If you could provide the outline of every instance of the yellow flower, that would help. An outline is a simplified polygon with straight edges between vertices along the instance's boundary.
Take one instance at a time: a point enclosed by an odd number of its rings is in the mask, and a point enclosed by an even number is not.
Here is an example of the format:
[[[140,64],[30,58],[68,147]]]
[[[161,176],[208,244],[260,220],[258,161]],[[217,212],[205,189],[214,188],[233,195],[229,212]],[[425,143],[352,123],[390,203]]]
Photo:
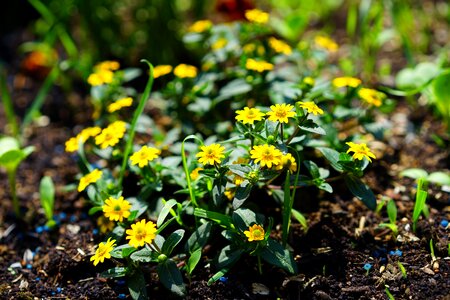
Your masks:
[[[104,61],[95,65],[94,69],[97,70],[105,70],[114,71],[119,69],[120,68],[120,64],[116,61]]]
[[[163,76],[168,74],[172,71],[173,67],[169,65],[157,65],[159,66],[155,66],[153,70],[153,75],[155,79]]]
[[[105,259],[107,259],[111,258],[111,254],[110,253],[113,249],[115,245],[116,240],[112,240],[109,237],[106,243],[101,242],[98,246],[98,247],[95,253],[90,259],[91,262],[92,260],[95,267],[99,262],[103,263]]]
[[[234,178],[233,182],[236,186],[240,186],[244,181],[244,178],[238,175],[235,175]]]
[[[106,233],[110,231],[115,227],[115,223],[109,220],[109,218],[107,218],[104,216],[100,216],[97,220],[97,225],[99,226],[101,234],[102,233]]]
[[[150,148],[145,145],[141,148],[141,149],[133,154],[130,158],[131,162],[132,160],[132,165],[134,165],[138,164],[139,167],[142,168],[147,165],[151,161],[159,157],[159,154],[162,152],[158,149],[154,148],[150,147]]]
[[[347,86],[355,88],[359,86],[361,84],[361,80],[357,78],[351,77],[340,77],[333,79],[332,84],[336,87],[338,88]]]
[[[203,168],[198,167],[194,169],[190,174],[190,176],[191,180],[195,180],[200,176],[199,171],[203,170]]]
[[[137,248],[144,245],[146,243],[150,244],[155,239],[156,235],[156,230],[157,232],[156,226],[153,222],[149,221],[148,222],[147,223],[145,219],[141,220],[141,221],[131,225],[131,229],[127,229],[126,232],[127,235],[126,238],[131,246]]]
[[[117,111],[124,107],[128,107],[132,105],[133,101],[134,100],[130,97],[124,97],[126,98],[122,98],[110,104],[107,109],[110,113]]]
[[[299,106],[303,108],[304,109],[306,109],[308,113],[312,113],[315,115],[322,114],[325,112],[317,106],[314,102],[310,101],[306,102],[298,101]]]
[[[232,200],[234,199],[235,195],[235,190],[230,189],[226,189],[224,193],[224,194],[227,198],[227,199],[231,201]]]
[[[287,153],[281,157],[281,163],[275,168],[278,170],[283,170],[281,169],[286,168],[292,173],[293,173],[297,171],[297,163],[294,157],[289,153]]]
[[[65,151],[70,153],[78,150],[79,140],[79,135],[75,136],[77,137],[73,137],[66,141],[65,144]]]
[[[361,88],[358,92],[358,94],[361,98],[363,100],[369,104],[373,105],[377,107],[381,106],[382,102],[386,95],[383,93],[373,89],[365,88]]]
[[[111,83],[113,80],[114,73],[112,72],[113,71],[100,69],[89,75],[87,80],[90,85],[93,86],[97,86],[99,85]]]
[[[255,108],[250,108],[246,107],[242,110],[237,110],[236,112],[237,114],[236,119],[244,124],[249,124],[253,125],[255,121],[260,121],[264,117],[264,113],[262,113],[259,109]]]
[[[116,131],[119,138],[122,138],[124,134],[126,131],[126,122],[118,120],[110,124],[107,128],[108,129],[115,131]]]
[[[303,83],[304,83],[310,86],[314,86],[315,82],[314,78],[310,77],[306,77],[303,79]]]
[[[100,127],[95,126],[93,127],[88,127],[84,129],[80,132],[78,136],[82,138],[83,142],[85,142],[90,138],[88,137],[93,137],[97,135],[102,131]]]
[[[211,28],[212,26],[212,22],[209,20],[200,20],[198,21],[197,21],[190,26],[188,30],[190,32],[200,33],[205,31]]]
[[[371,157],[375,159],[376,159],[376,157],[367,146],[365,143],[358,144],[351,142],[347,142],[346,144],[350,147],[347,151],[347,153],[351,152],[355,152],[352,156],[354,159],[363,160],[363,158],[367,158],[371,163]]]
[[[254,146],[252,150],[250,150],[251,158],[255,160],[255,163],[260,163],[262,167],[267,166],[268,168],[272,168],[272,165],[279,165],[281,162],[282,152],[278,149],[273,146],[273,145],[263,144],[265,145],[260,145]]]
[[[268,41],[270,47],[277,53],[282,53],[286,55],[288,55],[292,53],[292,49],[288,44],[281,40],[279,40],[273,37],[270,37]]]
[[[111,197],[105,200],[105,204],[102,207],[105,217],[109,218],[112,221],[117,221],[122,222],[124,218],[128,218],[130,215],[131,204],[121,196],[118,199]]]
[[[193,78],[197,76],[197,68],[194,66],[185,64],[181,64],[177,66],[176,66],[174,70],[175,77],[176,76],[180,78]]]
[[[78,192],[85,190],[85,189],[89,184],[97,182],[101,177],[103,172],[97,169],[94,169],[93,171],[87,174],[81,178],[78,187]]]
[[[216,163],[220,163],[222,158],[226,157],[223,153],[225,150],[225,148],[219,144],[215,143],[207,146],[200,146],[201,152],[197,153],[195,157],[198,157],[199,162],[205,165],[208,164],[213,165]]]
[[[270,106],[271,111],[270,111],[266,114],[269,116],[268,120],[276,122],[284,123],[288,123],[289,122],[288,118],[290,118],[295,117],[296,113],[291,110],[295,107],[294,106],[289,104],[278,104],[274,105]]]
[[[272,70],[274,66],[272,64],[265,61],[258,61],[250,58],[246,60],[246,66],[245,64],[246,69],[255,71],[260,73],[266,71]]]
[[[120,136],[120,132],[115,132],[112,128],[108,128],[103,129],[101,133],[97,136],[95,138],[95,143],[96,145],[100,145],[100,148],[103,149],[107,148],[107,147],[116,145],[119,141],[121,137]]]
[[[255,241],[259,241],[264,240],[265,234],[264,228],[261,225],[255,224],[252,226],[250,226],[248,231],[244,231],[245,236],[247,237],[249,242]]]
[[[251,9],[253,10],[249,10],[245,11],[245,17],[251,22],[259,24],[264,24],[268,22],[269,18],[269,14],[260,10],[256,9]]]
[[[214,50],[218,50],[224,48],[228,43],[227,39],[223,38],[220,38],[212,44],[211,47]]]
[[[253,52],[256,48],[256,44],[252,43],[251,43],[244,45],[242,49],[244,53],[248,53],[246,54]]]
[[[333,52],[337,51],[339,47],[337,43],[330,38],[325,36],[316,36],[314,41],[316,45],[331,52]]]

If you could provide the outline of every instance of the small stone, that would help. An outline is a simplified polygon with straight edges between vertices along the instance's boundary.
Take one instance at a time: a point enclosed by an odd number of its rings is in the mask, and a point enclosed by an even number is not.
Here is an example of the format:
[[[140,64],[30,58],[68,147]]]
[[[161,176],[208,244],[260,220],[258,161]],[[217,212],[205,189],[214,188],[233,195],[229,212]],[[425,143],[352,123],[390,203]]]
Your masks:
[[[252,292],[253,294],[262,295],[268,295],[270,294],[270,290],[263,284],[259,283],[252,283]]]
[[[29,284],[28,285],[28,281],[24,280],[21,280],[20,284],[19,285],[19,289],[22,290],[27,289]]]
[[[444,219],[440,222],[440,225],[445,228],[447,228],[447,227],[449,224],[448,220]]]
[[[421,269],[423,270],[422,271],[427,274],[431,275],[435,275],[435,273],[430,268],[426,267],[425,267]]]
[[[385,270],[386,268],[383,264],[380,268],[380,271],[378,272],[383,273]]]

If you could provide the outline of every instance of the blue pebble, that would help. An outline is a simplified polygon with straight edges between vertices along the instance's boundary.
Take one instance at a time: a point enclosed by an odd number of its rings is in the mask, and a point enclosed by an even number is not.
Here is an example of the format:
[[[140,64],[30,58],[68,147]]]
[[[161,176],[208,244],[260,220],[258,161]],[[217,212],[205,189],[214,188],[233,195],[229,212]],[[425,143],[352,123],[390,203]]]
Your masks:
[[[44,225],[43,228],[44,231],[48,232],[50,229],[47,225]]]
[[[35,280],[36,281],[40,281],[40,277],[36,277]]]
[[[93,229],[93,235],[97,235],[99,232],[99,230],[97,229]]]
[[[61,293],[62,289],[63,288],[57,287],[56,290],[57,293]]]
[[[363,267],[366,271],[370,270],[372,268],[372,264],[368,263],[366,263]]]
[[[119,294],[118,297],[120,299],[125,299],[126,297],[126,295],[124,294]]]
[[[395,255],[400,256],[402,256],[403,252],[402,254],[402,251],[397,249],[395,252]]]
[[[219,278],[219,281],[222,282],[227,282],[228,278],[223,276]]]
[[[27,264],[26,267],[28,269],[32,269],[32,265],[31,264]]]
[[[449,223],[448,220],[444,219],[440,222],[440,225],[445,228],[447,227]]]
[[[55,292],[51,292],[51,295],[54,296],[57,294]]]
[[[40,234],[41,233],[45,230],[44,229],[42,226],[38,226],[38,228],[37,226],[35,230],[36,232],[36,233]]]
[[[70,216],[69,221],[72,222],[76,222],[77,221],[77,217],[75,215],[71,215],[73,216]]]
[[[60,220],[63,220],[67,218],[67,214],[63,212],[60,212],[58,216]]]

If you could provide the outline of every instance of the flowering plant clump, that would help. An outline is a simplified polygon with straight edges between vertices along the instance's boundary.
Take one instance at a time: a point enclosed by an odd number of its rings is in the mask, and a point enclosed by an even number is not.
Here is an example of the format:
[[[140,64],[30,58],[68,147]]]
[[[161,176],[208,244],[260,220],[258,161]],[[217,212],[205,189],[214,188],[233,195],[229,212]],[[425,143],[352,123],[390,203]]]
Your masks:
[[[257,257],[258,271],[263,272],[267,263],[293,274],[297,273],[297,264],[290,250],[290,232],[292,219],[298,220],[306,231],[308,226],[302,213],[294,207],[300,199],[298,190],[310,186],[333,194],[333,181],[345,186],[371,209],[376,207],[375,196],[363,181],[364,171],[376,156],[369,147],[375,136],[370,124],[372,110],[383,106],[388,99],[368,92],[360,78],[333,76],[318,76],[328,59],[326,55],[313,55],[314,51],[336,51],[338,46],[319,38],[311,48],[295,47],[274,34],[269,24],[270,15],[261,10],[247,11],[245,21],[218,25],[206,20],[198,21],[186,30],[186,41],[205,53],[200,67],[185,64],[152,66],[148,61],[149,77],[143,94],[139,97],[135,91],[122,85],[141,72],[109,67],[113,79],[91,87],[95,126],[84,130],[66,143],[66,151],[78,154],[82,174],[78,190],[85,193],[92,205],[90,214],[98,217],[99,230],[114,239],[101,244],[92,259],[95,265],[112,256],[124,266],[108,270],[108,277],[126,276],[131,287],[144,280],[143,267],[153,263],[163,285],[179,296],[186,295],[184,276],[190,277],[202,260],[202,251],[211,238],[223,238],[225,244],[210,266],[216,274],[210,279],[210,285],[231,269],[241,257]],[[340,131],[340,122],[351,120],[365,129],[363,133],[355,130],[350,136]],[[167,80],[159,91],[151,93],[153,80]],[[264,215],[261,206],[276,205],[275,215]],[[156,110],[159,120],[170,118],[171,126],[157,122],[153,114]],[[270,236],[275,227],[281,229],[281,237],[277,239]],[[133,298],[146,297],[145,287]],[[318,66],[316,71],[305,66]],[[375,95],[380,97],[380,103],[374,100]],[[222,235],[212,237],[219,230]],[[148,115],[144,108],[151,108]],[[132,117],[126,114],[134,110]]]

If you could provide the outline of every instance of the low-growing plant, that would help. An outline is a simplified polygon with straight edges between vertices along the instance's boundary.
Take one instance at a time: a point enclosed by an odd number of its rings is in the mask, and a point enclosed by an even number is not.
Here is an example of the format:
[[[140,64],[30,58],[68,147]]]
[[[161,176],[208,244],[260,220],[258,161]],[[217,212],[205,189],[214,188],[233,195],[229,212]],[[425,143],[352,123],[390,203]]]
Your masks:
[[[17,170],[21,162],[27,158],[34,150],[34,147],[32,146],[21,148],[18,140],[12,137],[5,136],[0,138],[0,167],[3,167],[6,171],[8,179],[14,212],[17,218],[20,218],[22,214],[20,209],[20,205],[16,189],[16,180]]]
[[[296,206],[302,199],[298,192],[309,186],[333,194],[333,183],[342,183],[371,210],[376,208],[375,195],[363,181],[364,172],[376,156],[358,134],[340,137],[337,124],[351,119],[366,125],[370,123],[372,109],[383,105],[384,97],[374,90],[363,88],[361,80],[347,77],[328,79],[315,88],[315,80],[301,73],[293,56],[301,52],[273,36],[266,22],[270,15],[257,10],[248,12],[248,22],[238,22],[231,25],[213,25],[208,21],[194,23],[188,37],[213,49],[205,55],[203,71],[185,64],[175,66],[149,66],[149,79],[137,107],[128,99],[137,95],[135,90],[123,84],[138,74],[135,70],[121,70],[118,62],[108,61],[97,64],[88,79],[91,89],[95,126],[86,128],[66,142],[66,152],[77,153],[81,174],[77,190],[85,193],[92,206],[88,214],[98,217],[99,230],[106,235],[91,258],[95,266],[113,256],[120,266],[103,272],[106,277],[126,276],[131,295],[136,299],[145,295],[144,266],[153,264],[163,285],[179,296],[185,295],[184,273],[189,279],[201,261],[203,248],[215,232],[220,232],[225,244],[210,264],[215,273],[208,282],[212,285],[242,259],[255,258],[259,272],[263,274],[265,264],[271,264],[293,274],[297,273],[297,264],[290,249],[291,219],[297,219],[305,230],[309,228],[306,219]],[[153,80],[170,73],[176,76],[158,92],[151,93]],[[166,116],[175,117],[169,129],[156,122]],[[352,112],[353,99],[365,99],[357,114]],[[282,229],[280,241],[270,236],[275,225]],[[262,205],[277,207],[271,213],[263,213]],[[296,78],[278,73],[286,65],[291,66],[286,71]],[[152,108],[150,117],[143,113],[146,104]],[[220,37],[227,39],[216,46]],[[131,119],[129,110],[135,110]]]
[[[50,228],[54,227],[57,224],[53,217],[54,211],[55,191],[55,187],[52,178],[48,176],[45,176],[41,179],[39,191],[40,195],[40,202],[45,214],[47,221],[45,225]]]
[[[412,219],[413,223],[413,230],[415,233],[416,229],[417,221],[422,213],[427,217],[429,214],[428,208],[426,206],[426,200],[428,195],[427,188],[427,182],[424,178],[419,178],[417,186],[417,190],[415,199],[415,203],[413,213]]]
[[[396,223],[397,219],[397,208],[394,200],[392,199],[387,202],[386,210],[388,215],[389,221],[389,223],[383,223],[379,224],[379,227],[385,228],[389,228],[394,236],[395,237],[397,237],[398,233],[398,227]]]

